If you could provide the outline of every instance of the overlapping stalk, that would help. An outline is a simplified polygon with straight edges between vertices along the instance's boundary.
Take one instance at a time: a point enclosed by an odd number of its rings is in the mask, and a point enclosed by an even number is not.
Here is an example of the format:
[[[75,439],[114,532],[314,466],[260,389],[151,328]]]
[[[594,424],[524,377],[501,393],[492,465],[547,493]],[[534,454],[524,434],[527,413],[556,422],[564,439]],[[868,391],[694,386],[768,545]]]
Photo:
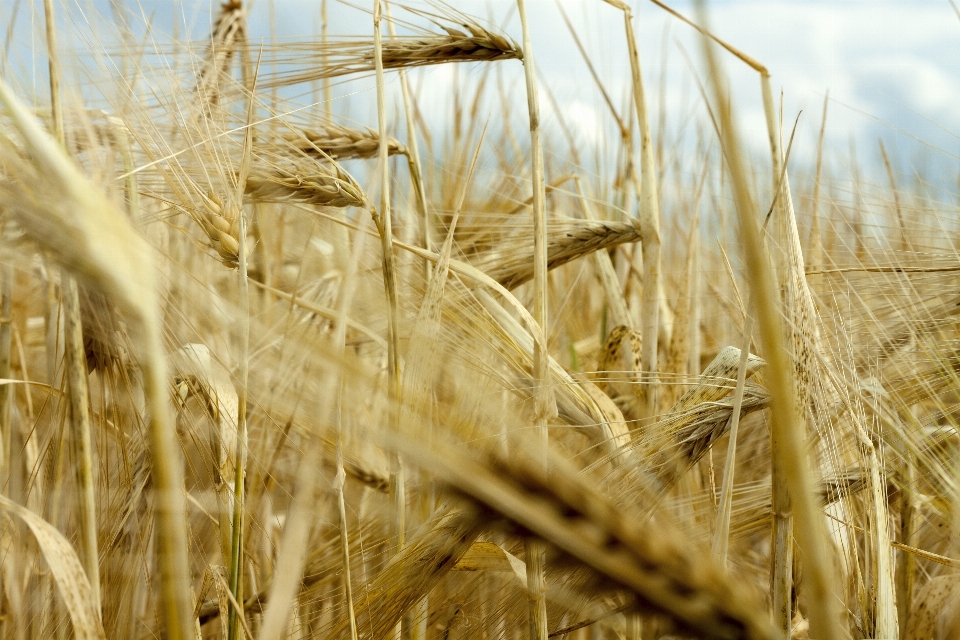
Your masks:
[[[397,431],[402,394],[402,386],[399,357],[399,319],[396,264],[393,249],[392,215],[390,203],[390,183],[384,78],[384,60],[381,29],[382,7],[381,0],[374,0],[373,18],[374,34],[374,58],[376,74],[379,143],[378,166],[380,177],[380,213],[372,210],[381,241],[383,278],[388,310],[388,356],[387,373],[390,405],[388,409],[391,433]],[[398,454],[394,453],[390,459],[390,476],[389,491],[392,510],[390,524],[390,555],[397,555],[404,548],[406,532],[406,490],[403,466]],[[399,623],[395,631],[396,640],[400,640],[401,629]]]
[[[784,348],[784,332],[779,309],[778,291],[761,239],[757,211],[747,186],[747,179],[740,156],[737,132],[733,124],[723,80],[709,40],[704,38],[705,55],[710,65],[712,87],[719,118],[725,159],[730,172],[739,217],[741,241],[757,315],[761,342],[768,364],[767,380],[771,394],[773,456],[777,469],[782,473],[797,523],[794,533],[805,560],[806,580],[812,636],[820,638],[842,638],[843,634],[833,592],[832,563],[828,561],[829,545],[823,520],[814,496],[814,485],[806,455],[806,444],[798,407],[797,391],[793,367]],[[789,606],[785,612],[775,610],[775,625],[782,634],[782,615],[790,618]],[[775,549],[775,559],[777,553],[789,549]],[[774,495],[774,510],[778,506]]]
[[[537,83],[526,9],[524,0],[517,0],[523,35],[524,66],[531,141],[533,234],[534,246],[533,280],[534,284],[534,317],[544,336],[548,336],[548,301],[547,226],[545,210],[545,185]],[[532,539],[526,542],[525,557],[529,598],[530,640],[546,640],[548,635],[545,590],[545,549],[540,541]],[[535,343],[534,348],[534,422],[544,467],[546,467],[549,449],[547,424],[556,414],[556,406],[551,389],[548,344]]]
[[[83,565],[90,583],[92,595],[98,611],[100,606],[100,580],[95,491],[93,472],[93,460],[90,412],[88,402],[88,386],[78,286],[75,277],[67,271],[61,271],[61,297],[64,321],[64,334],[66,369],[67,395],[69,402],[70,430],[77,475],[79,516]],[[52,0],[44,0],[47,46],[48,50],[51,106],[55,137],[60,146],[64,147],[64,134],[63,113],[60,92],[60,69],[53,4]]]
[[[141,364],[146,411],[150,418],[147,426],[152,460],[152,487],[157,497],[157,565],[159,570],[163,613],[168,637],[178,640],[192,637],[191,610],[183,490],[183,472],[180,465],[169,402],[166,364],[161,345],[157,303],[147,249],[142,239],[133,231],[127,218],[95,187],[86,180],[8,87],[0,80],[0,99],[24,144],[28,156],[7,168],[22,176],[22,181],[4,183],[6,195],[29,205],[20,207],[18,222],[43,249],[56,255],[63,265],[112,298],[134,327]],[[40,171],[56,201],[37,199],[24,191]]]
[[[246,494],[245,487],[248,447],[247,405],[248,395],[250,328],[249,289],[246,252],[247,220],[241,202],[250,170],[253,142],[253,130],[252,123],[255,111],[256,74],[255,73],[249,89],[244,144],[240,169],[233,201],[238,221],[238,256],[239,278],[238,282],[239,308],[239,363],[237,391],[237,428],[231,545],[230,549],[229,582],[230,592],[238,607],[231,607],[228,625],[228,639],[234,640],[240,636],[240,628],[244,615],[242,604],[244,600],[242,572],[244,553],[244,530],[246,526],[245,499]]]
[[[660,273],[660,219],[656,172],[650,124],[631,11],[630,6],[620,0],[604,0],[609,4],[623,11],[632,81],[632,95],[641,137],[640,143],[641,171],[639,193],[639,220],[642,236],[643,258],[643,298],[641,328],[643,337],[642,354],[642,367],[648,383],[644,386],[643,418],[651,418],[658,412],[658,353]]]
[[[406,70],[402,66],[399,70],[399,75],[405,115],[407,136],[407,151],[408,165],[419,209],[421,241],[425,249],[432,250],[432,226],[427,207],[425,186],[419,153],[412,101]],[[388,26],[392,40],[396,38],[395,26],[390,11],[390,6],[388,2],[387,7]],[[428,260],[423,262],[425,279],[429,281],[431,274],[431,264]]]

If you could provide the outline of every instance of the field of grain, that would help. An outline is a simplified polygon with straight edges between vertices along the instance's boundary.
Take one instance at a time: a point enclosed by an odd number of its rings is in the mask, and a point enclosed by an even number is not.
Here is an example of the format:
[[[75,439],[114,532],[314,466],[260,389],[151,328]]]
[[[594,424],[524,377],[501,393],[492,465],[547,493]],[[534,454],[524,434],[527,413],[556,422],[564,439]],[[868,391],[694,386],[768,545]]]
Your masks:
[[[884,179],[842,182],[822,170],[829,102],[813,117],[821,140],[814,163],[791,160],[793,118],[778,107],[768,68],[710,30],[707,9],[685,16],[654,0],[682,28],[703,34],[698,51],[699,143],[673,148],[649,113],[656,87],[636,48],[634,3],[597,0],[596,10],[623,31],[629,91],[612,96],[597,74],[583,90],[599,96],[617,135],[593,149],[556,110],[545,133],[540,106],[555,99],[537,75],[523,0],[516,34],[442,3],[408,6],[373,0],[358,10],[370,29],[351,37],[327,35],[325,0],[323,28],[295,40],[253,41],[244,0],[214,4],[212,26],[202,42],[150,29],[151,16],[123,10],[96,23],[116,33],[74,33],[94,20],[72,4],[45,0],[32,78],[4,55],[0,99],[0,638],[487,640],[652,640],[660,638],[959,638],[960,612],[957,428],[960,378],[957,207],[898,177],[881,143]],[[769,149],[748,151],[732,109],[724,70],[745,65],[757,74],[756,94],[735,99],[763,106]],[[456,95],[424,94],[413,79],[435,64],[470,68]],[[524,69],[522,129],[498,68]],[[361,122],[330,96],[349,94],[353,105],[367,101],[377,121]],[[428,100],[451,110],[450,131],[423,117]],[[585,49],[570,48],[569,59],[590,61]]]

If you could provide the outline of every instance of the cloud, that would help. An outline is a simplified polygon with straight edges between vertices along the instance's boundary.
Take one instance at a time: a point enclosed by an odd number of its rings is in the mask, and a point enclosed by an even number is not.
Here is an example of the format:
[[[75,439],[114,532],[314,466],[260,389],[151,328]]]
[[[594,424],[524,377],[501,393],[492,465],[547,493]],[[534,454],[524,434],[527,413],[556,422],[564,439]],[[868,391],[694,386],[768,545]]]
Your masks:
[[[799,109],[804,111],[795,151],[799,160],[813,154],[824,94],[828,89],[832,100],[827,133],[829,145],[845,149],[851,137],[871,148],[881,136],[907,160],[921,148],[941,148],[947,153],[933,152],[936,161],[956,164],[960,123],[960,21],[946,2],[825,2],[801,0],[720,0],[710,3],[710,27],[718,35],[769,67],[775,92],[783,88],[785,119],[791,121]],[[635,0],[635,25],[653,119],[657,122],[662,107],[672,140],[684,129],[692,140],[689,115],[706,124],[706,115],[694,77],[702,72],[700,43],[695,32],[650,3]],[[597,144],[616,129],[553,0],[527,0],[534,54],[542,80],[547,83],[561,107],[554,113],[543,96],[545,126],[556,128],[561,115],[573,126],[584,143]],[[598,0],[561,0],[619,112],[627,114],[630,71],[626,57],[622,13]],[[252,38],[298,38],[318,33],[321,5],[315,0],[255,1],[250,19]],[[766,147],[766,137],[757,74],[726,54],[723,58],[740,123],[750,146],[760,154]],[[174,10],[187,19],[177,31],[202,41],[218,3],[207,0],[139,0],[135,14],[152,16],[155,33],[172,34]],[[421,109],[437,129],[450,125],[452,96],[455,73],[447,66],[413,72],[413,86],[421,88]],[[513,0],[460,0],[456,9],[499,26],[519,42],[522,35]],[[375,123],[369,82],[337,86],[338,107],[354,121]],[[331,34],[372,34],[370,14],[330,1]],[[498,70],[518,125],[526,118],[522,66],[513,60]],[[478,81],[483,65],[463,65],[458,73],[461,84]],[[492,116],[499,114],[499,94],[491,77],[491,100],[484,106]],[[696,15],[691,2],[678,0],[670,4],[689,17]],[[109,17],[109,0],[94,0],[93,7]],[[389,87],[395,104],[400,96],[394,80]],[[692,72],[681,50],[692,58]],[[0,25],[5,26],[6,14],[0,11]]]

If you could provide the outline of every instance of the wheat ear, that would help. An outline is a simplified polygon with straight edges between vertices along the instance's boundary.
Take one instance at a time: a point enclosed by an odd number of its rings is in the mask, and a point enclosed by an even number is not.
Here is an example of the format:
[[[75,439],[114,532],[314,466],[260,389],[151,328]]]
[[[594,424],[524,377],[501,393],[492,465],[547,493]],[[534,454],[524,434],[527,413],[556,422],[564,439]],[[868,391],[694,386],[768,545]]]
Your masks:
[[[512,451],[510,459],[495,457],[484,463],[467,457],[452,447],[418,448],[395,438],[390,444],[401,448],[406,456],[429,469],[436,477],[482,510],[477,514],[488,527],[494,514],[514,525],[514,530],[538,537],[556,549],[562,556],[592,570],[601,583],[633,593],[637,607],[666,614],[685,629],[707,638],[773,638],[768,619],[756,596],[725,575],[713,562],[691,552],[679,532],[666,530],[662,525],[643,524],[643,520],[623,513],[619,507],[592,489],[578,473],[552,456],[549,470],[543,468],[541,452],[528,450]]]
[[[371,129],[356,129],[328,123],[317,129],[309,129],[286,135],[280,144],[283,147],[296,149],[300,153],[324,159],[328,157],[337,160],[374,158],[378,155],[380,143],[379,135]],[[391,136],[387,142],[389,155],[408,154],[407,148]]]
[[[550,229],[546,237],[547,269],[551,270],[584,256],[620,245],[640,241],[641,235],[638,225],[632,222],[577,221],[571,224],[558,224]],[[534,266],[531,262],[529,243],[523,247],[525,235],[508,239],[494,249],[473,260],[473,264],[499,282],[507,289],[513,289],[534,279]]]
[[[381,43],[381,57],[383,70],[409,68],[456,62],[474,62],[517,59],[523,60],[523,53],[518,45],[506,37],[467,20],[458,28],[440,26],[447,33],[410,37],[398,37]],[[316,42],[304,43],[288,43],[284,45],[287,51],[303,51],[320,58],[321,64],[290,72],[282,72],[263,78],[260,84],[265,90],[353,74],[375,72],[377,64],[374,50],[376,45],[368,40],[329,42],[318,54],[320,48]]]
[[[197,92],[207,108],[218,105],[221,98],[220,81],[228,75],[230,66],[239,49],[246,43],[246,13],[241,0],[228,0],[222,3],[214,23],[206,59],[197,79]]]

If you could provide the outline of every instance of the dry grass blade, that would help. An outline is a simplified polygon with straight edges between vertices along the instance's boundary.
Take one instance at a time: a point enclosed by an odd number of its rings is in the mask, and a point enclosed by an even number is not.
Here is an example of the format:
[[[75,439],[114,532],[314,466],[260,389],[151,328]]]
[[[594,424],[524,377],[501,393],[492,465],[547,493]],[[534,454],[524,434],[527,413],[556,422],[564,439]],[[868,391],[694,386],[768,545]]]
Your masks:
[[[98,555],[96,505],[93,472],[90,411],[88,401],[88,381],[84,365],[85,355],[78,284],[71,274],[64,272],[61,276],[61,298],[64,323],[65,365],[71,429],[79,490],[78,511],[81,528],[80,544],[84,567],[88,576],[95,608],[100,610],[100,581]],[[59,94],[60,68],[53,5],[52,0],[45,0],[44,5],[49,65],[52,115],[57,143],[64,146],[64,129],[61,99]]]
[[[80,489],[79,512],[82,534],[81,546],[84,564],[97,608],[100,602],[100,584],[97,533],[96,502],[95,494],[93,449],[86,361],[78,284],[68,273],[62,279],[62,305],[65,322],[64,334],[65,340],[66,372],[71,428],[76,460],[78,485]]]
[[[374,36],[374,49],[379,142],[378,157],[378,166],[380,182],[380,213],[371,207],[371,213],[381,238],[381,263],[387,310],[387,377],[390,399],[394,406],[388,408],[389,429],[396,430],[400,419],[399,410],[403,393],[400,365],[399,340],[399,304],[396,261],[393,249],[393,239],[388,146],[381,23],[382,13],[382,0],[374,0],[373,18]],[[389,553],[393,555],[403,550],[406,536],[406,486],[404,469],[400,458],[395,452],[390,458],[390,475],[389,492],[391,504],[390,537]],[[396,631],[398,637],[403,634],[399,624]],[[356,636],[356,629],[352,628],[351,635]],[[349,560],[345,554],[345,564]]]
[[[106,636],[100,622],[100,613],[93,593],[82,566],[71,545],[55,527],[33,512],[11,501],[4,496],[0,496],[0,508],[23,521],[31,531],[46,561],[68,610],[75,634],[79,640],[104,640]]]
[[[11,314],[13,293],[14,273],[12,265],[0,264],[0,380],[10,380],[11,364],[12,330],[13,319]],[[10,433],[11,419],[10,403],[13,396],[9,385],[0,383],[0,434]],[[0,247],[7,241],[7,225],[5,220],[0,219]]]
[[[539,454],[514,453],[509,460],[497,458],[488,463],[477,462],[449,448],[435,447],[433,451],[396,440],[390,443],[402,449],[405,455],[431,471],[437,478],[487,512],[478,515],[489,525],[492,513],[552,545],[563,555],[595,572],[601,581],[634,594],[638,607],[668,615],[684,628],[707,638],[773,638],[768,620],[755,595],[727,577],[712,562],[692,553],[678,532],[666,532],[662,526],[642,524],[587,485],[574,471],[551,459],[551,472],[543,471]]]
[[[410,91],[407,75],[405,69],[399,69],[399,76],[404,107],[408,148],[406,153],[411,180],[416,196],[420,217],[419,222],[421,241],[422,246],[428,250],[432,249],[432,223],[428,212],[427,195],[423,175],[422,164],[418,147],[417,134],[414,118],[414,101]],[[388,2],[386,6],[388,28],[392,39],[396,37],[395,25],[391,15],[391,6]],[[428,261],[423,261],[423,269],[425,278],[429,282],[432,272],[432,264]],[[412,640],[419,640],[426,635],[426,629],[419,630]]]
[[[553,269],[592,253],[640,240],[640,229],[634,222],[624,222],[577,221],[568,225],[559,222],[549,228],[547,240],[547,253],[548,269]],[[534,269],[530,256],[531,249],[525,235],[509,239],[494,249],[472,260],[473,264],[508,289],[513,289],[533,279]]]
[[[642,358],[643,370],[657,383],[658,361],[658,345],[660,322],[659,314],[661,290],[662,285],[660,279],[661,255],[660,219],[657,172],[653,151],[653,145],[647,104],[631,11],[628,5],[619,1],[614,4],[623,11],[632,82],[632,95],[640,132],[641,185],[637,187],[639,204],[638,221],[642,232],[643,250],[643,300],[641,326],[644,338]],[[651,418],[659,409],[658,384],[653,384],[643,388],[644,400],[642,410],[645,418]]]

